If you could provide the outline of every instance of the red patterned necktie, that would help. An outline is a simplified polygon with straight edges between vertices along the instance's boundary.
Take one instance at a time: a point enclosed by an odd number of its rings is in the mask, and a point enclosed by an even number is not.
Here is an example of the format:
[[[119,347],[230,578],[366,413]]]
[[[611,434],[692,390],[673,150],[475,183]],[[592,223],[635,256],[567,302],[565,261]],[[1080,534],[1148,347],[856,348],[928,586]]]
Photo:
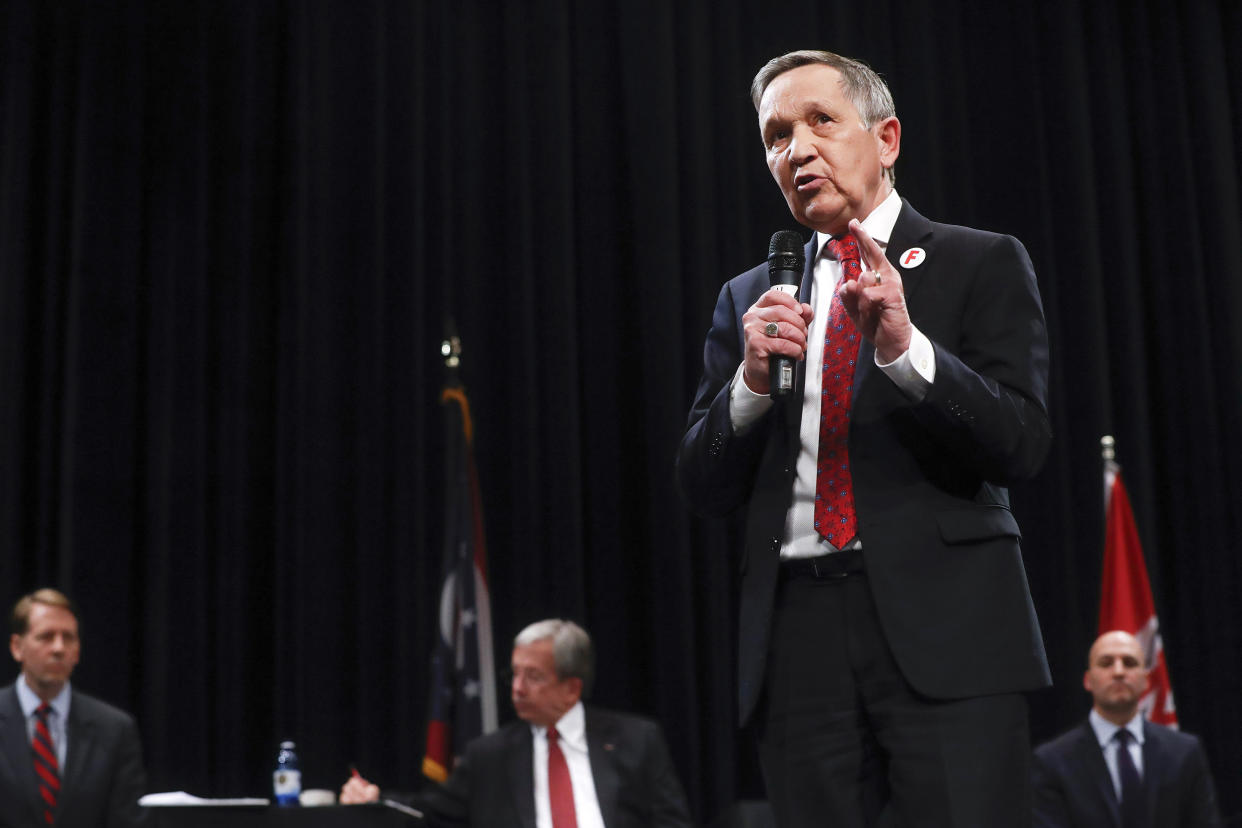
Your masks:
[[[558,735],[555,727],[549,727],[547,732],[548,750],[548,782],[551,817],[554,828],[577,828],[572,786],[567,762],[558,742]]]
[[[44,804],[43,815],[44,822],[49,825],[53,824],[60,787],[59,765],[47,721],[48,716],[52,709],[48,703],[44,702],[36,710],[35,734],[32,745],[34,769],[38,778],[39,793]]]
[[[821,389],[820,422],[814,519],[816,531],[839,550],[844,548],[856,536],[856,521],[848,452],[848,436],[852,383],[860,342],[857,330],[845,311],[835,289],[830,304],[824,348]],[[858,243],[855,237],[847,234],[840,239],[829,239],[827,249],[841,265],[844,280],[856,280],[862,272]]]

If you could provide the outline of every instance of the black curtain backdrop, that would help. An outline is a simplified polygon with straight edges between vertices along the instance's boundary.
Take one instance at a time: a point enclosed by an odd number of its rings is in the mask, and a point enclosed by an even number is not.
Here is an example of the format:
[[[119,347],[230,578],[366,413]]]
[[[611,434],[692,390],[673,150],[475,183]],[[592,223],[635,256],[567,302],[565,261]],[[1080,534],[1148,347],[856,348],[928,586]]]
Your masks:
[[[690,517],[675,492],[671,463],[700,367],[702,342],[720,283],[763,258],[771,232],[794,225],[764,165],[747,83],[765,59],[792,48],[823,47],[864,58],[890,81],[905,130],[897,188],[929,217],[1018,235],[1035,260],[1052,334],[1054,448],[1040,477],[1013,493],[1056,686],[1031,698],[1033,738],[1041,740],[1081,719],[1089,705],[1079,679],[1096,623],[1102,538],[1101,434],[1114,434],[1151,570],[1182,727],[1205,738],[1226,814],[1242,813],[1239,519],[1242,397],[1240,140],[1242,133],[1242,6],[1232,0],[1177,4],[1121,0],[906,3],[542,0],[499,2],[12,1],[0,4],[0,597],[6,606],[30,588],[56,584],[81,603],[85,654],[74,683],[137,714],[153,787],[217,795],[265,794],[280,738],[300,743],[306,785],[338,788],[351,761],[383,785],[412,787],[419,775],[439,574],[444,476],[439,343],[453,318],[463,339],[486,515],[498,656],[523,624],[552,614],[577,618],[593,632],[601,655],[596,701],[660,718],[699,819],[707,820],[736,798],[763,794],[749,737],[734,730],[735,528]]]

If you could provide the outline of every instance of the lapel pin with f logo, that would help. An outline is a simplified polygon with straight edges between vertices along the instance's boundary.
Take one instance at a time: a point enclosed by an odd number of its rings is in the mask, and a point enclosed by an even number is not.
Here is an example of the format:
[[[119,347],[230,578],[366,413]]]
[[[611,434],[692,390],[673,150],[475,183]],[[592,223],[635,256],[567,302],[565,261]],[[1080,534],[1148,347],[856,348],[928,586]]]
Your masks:
[[[926,251],[918,247],[914,247],[909,249],[902,253],[898,261],[901,267],[905,269],[911,269],[921,265],[926,257]]]

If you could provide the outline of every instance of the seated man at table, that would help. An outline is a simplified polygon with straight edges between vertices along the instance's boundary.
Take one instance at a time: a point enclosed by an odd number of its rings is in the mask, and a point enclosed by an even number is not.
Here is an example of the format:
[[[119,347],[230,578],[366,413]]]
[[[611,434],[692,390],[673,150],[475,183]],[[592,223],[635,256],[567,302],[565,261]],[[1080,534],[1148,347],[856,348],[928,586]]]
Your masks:
[[[134,828],[145,823],[145,811],[137,804],[146,784],[138,731],[134,719],[126,713],[82,692],[70,684],[70,677],[80,658],[80,644],[77,611],[69,598],[55,589],[40,589],[19,599],[11,612],[10,653],[22,670],[15,683],[0,689],[0,828],[28,828],[52,824],[58,828]]]
[[[539,828],[559,828],[563,825],[653,828],[691,825],[687,804],[658,724],[647,719],[583,705],[593,677],[593,654],[589,635],[571,621],[550,619],[533,623],[518,634],[513,645],[511,697],[520,720],[471,742],[447,782],[414,796],[403,797],[385,792],[385,798],[404,799],[424,812],[432,825],[461,826],[535,825]],[[380,798],[379,787],[356,775],[341,788],[342,804],[373,802]]]

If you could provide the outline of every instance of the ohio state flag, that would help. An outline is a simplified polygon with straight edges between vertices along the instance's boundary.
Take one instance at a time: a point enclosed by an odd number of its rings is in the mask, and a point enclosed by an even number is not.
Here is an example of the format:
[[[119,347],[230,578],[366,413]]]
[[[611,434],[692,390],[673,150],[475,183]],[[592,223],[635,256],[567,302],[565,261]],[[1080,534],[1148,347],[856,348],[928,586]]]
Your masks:
[[[448,459],[443,574],[437,626],[438,633],[431,660],[431,683],[425,756],[422,767],[424,775],[442,784],[451,773],[457,757],[464,755],[466,743],[480,735],[494,731],[498,724],[497,686],[494,665],[486,548],[480,491],[473,456],[473,430],[465,389],[455,383],[441,393],[446,409],[445,453]]]
[[[1175,728],[1178,724],[1173,694],[1164,655],[1158,620],[1144,558],[1129,499],[1124,486],[1119,466],[1112,459],[1106,459],[1104,473],[1105,497],[1105,542],[1099,622],[1099,635],[1115,629],[1133,633],[1143,648],[1149,673],[1149,689],[1140,702],[1140,712],[1151,721]]]

